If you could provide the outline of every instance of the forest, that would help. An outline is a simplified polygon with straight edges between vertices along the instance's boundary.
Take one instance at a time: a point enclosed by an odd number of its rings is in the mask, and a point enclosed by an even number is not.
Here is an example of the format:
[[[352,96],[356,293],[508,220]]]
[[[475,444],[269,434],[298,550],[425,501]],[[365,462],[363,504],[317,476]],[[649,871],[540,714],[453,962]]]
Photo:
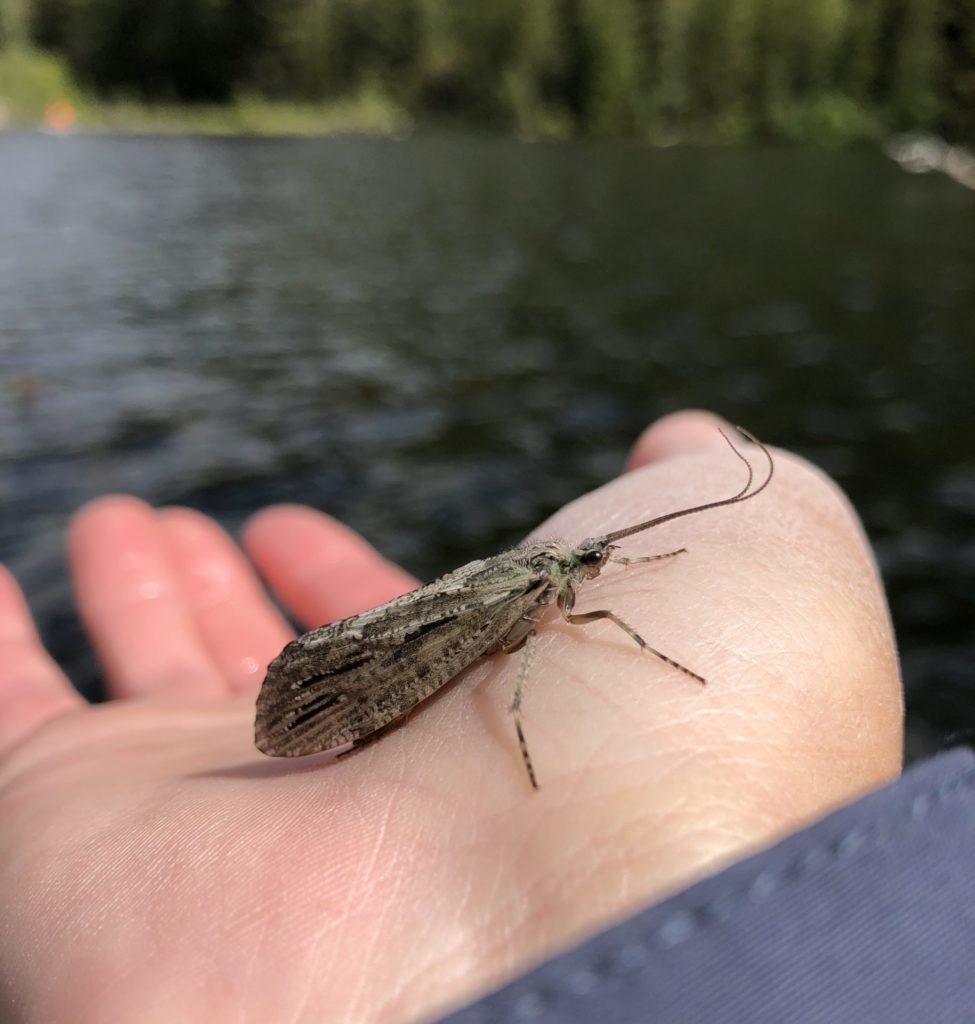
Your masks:
[[[0,98],[15,110],[44,102],[59,88],[91,106],[121,102],[146,106],[228,108],[243,102],[317,107],[368,100],[411,125],[448,123],[531,138],[607,136],[666,142],[806,141],[825,144],[883,137],[895,131],[925,130],[962,143],[975,138],[975,0],[491,0],[482,4],[465,0],[0,0]]]

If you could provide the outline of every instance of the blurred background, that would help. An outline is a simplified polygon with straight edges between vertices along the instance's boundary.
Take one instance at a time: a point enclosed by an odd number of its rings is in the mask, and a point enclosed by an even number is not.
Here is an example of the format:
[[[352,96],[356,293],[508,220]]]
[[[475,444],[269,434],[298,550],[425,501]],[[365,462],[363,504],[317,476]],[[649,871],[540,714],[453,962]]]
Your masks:
[[[653,417],[686,406],[706,407],[816,461],[846,488],[863,517],[886,576],[908,691],[910,757],[973,739],[975,719],[975,0],[423,0],[0,0],[0,256],[0,557],[23,582],[48,646],[87,696],[99,694],[97,670],[72,608],[63,555],[63,527],[80,502],[112,490],[198,507],[233,531],[255,509],[274,500],[310,503],[350,523],[388,555],[424,579],[515,542],[559,505],[617,474],[631,441]]]

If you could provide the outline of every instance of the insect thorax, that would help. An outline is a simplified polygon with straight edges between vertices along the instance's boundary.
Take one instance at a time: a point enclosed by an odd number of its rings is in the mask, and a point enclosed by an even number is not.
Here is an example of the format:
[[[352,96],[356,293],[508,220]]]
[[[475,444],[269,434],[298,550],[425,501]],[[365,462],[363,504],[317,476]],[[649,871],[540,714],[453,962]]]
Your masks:
[[[526,545],[523,551],[529,565],[538,573],[548,575],[558,587],[596,578],[606,563],[612,548],[604,537],[592,537],[573,547],[557,542],[540,542]]]

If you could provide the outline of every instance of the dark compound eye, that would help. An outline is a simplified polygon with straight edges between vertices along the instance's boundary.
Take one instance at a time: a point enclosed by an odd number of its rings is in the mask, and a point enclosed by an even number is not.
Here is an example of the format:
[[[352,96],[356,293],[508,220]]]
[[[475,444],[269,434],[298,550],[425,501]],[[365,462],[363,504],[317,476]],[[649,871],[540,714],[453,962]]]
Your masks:
[[[592,565],[601,563],[603,561],[604,553],[600,550],[596,549],[592,549],[582,553],[580,556],[580,560],[583,564]]]

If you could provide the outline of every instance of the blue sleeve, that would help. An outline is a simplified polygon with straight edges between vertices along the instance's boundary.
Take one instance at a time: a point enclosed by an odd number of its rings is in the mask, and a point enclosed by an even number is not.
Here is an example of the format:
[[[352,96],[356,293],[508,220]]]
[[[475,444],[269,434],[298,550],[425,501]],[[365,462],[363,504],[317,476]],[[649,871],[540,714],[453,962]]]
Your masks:
[[[450,1024],[561,1024],[647,1022],[654,1024],[907,1024],[975,1021],[975,755],[958,749],[913,768],[897,782],[835,812],[809,828],[647,910],[546,963],[476,1003],[443,1019]]]

